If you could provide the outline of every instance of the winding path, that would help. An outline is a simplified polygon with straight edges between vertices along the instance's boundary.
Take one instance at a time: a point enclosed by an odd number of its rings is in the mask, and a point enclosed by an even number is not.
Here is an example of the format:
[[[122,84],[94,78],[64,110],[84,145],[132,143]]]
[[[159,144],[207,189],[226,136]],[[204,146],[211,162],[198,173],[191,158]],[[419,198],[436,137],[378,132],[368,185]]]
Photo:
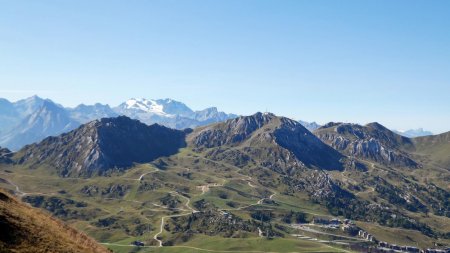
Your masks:
[[[15,187],[15,189],[14,191],[19,198],[22,198],[27,195],[36,195],[51,196],[55,195],[55,193],[51,193],[33,192],[22,192],[24,191],[20,190],[20,187],[12,181],[10,179],[2,178],[3,179],[9,184]]]
[[[140,176],[137,180],[136,178],[137,181],[142,181],[142,180],[144,177],[145,176],[149,174],[154,173],[160,171],[158,169],[154,169],[156,170],[144,173],[141,175]]]
[[[26,193],[20,190],[19,186],[13,182],[11,180],[7,179],[4,178],[5,182],[6,181],[10,184],[15,187],[15,191],[18,196],[21,197],[22,197],[28,194],[29,193]]]
[[[166,217],[167,218],[179,217],[184,216],[191,215],[189,214],[200,212],[194,209],[195,208],[190,207],[190,199],[177,192],[171,192],[169,193],[174,194],[186,199],[185,207],[191,211],[191,212],[186,213],[182,214],[178,214],[174,215],[163,216],[161,219],[160,229],[159,232],[154,235],[153,238],[155,240],[158,242],[159,247],[162,247],[163,245],[163,241],[159,239],[158,238],[159,235],[162,234],[164,227]]]

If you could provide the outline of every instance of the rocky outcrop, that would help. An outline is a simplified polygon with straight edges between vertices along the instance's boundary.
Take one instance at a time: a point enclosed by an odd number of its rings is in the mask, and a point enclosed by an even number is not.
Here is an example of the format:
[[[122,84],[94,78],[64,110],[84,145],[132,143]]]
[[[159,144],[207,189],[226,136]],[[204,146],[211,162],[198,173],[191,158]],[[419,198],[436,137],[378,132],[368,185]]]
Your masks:
[[[276,117],[272,114],[255,113],[254,115],[245,117],[240,117],[227,121],[223,123],[215,124],[202,128],[195,133],[191,139],[193,144],[198,147],[204,147],[208,148],[226,145],[235,145],[240,143],[249,138],[251,134],[265,125],[272,121]]]
[[[408,154],[402,151],[401,148],[412,144],[412,141],[408,138],[396,134],[381,125],[377,123],[373,123],[363,126],[355,124],[339,123],[329,123],[314,132],[317,137],[334,148],[352,157],[362,158],[389,165],[393,165],[411,167],[417,167],[418,163],[411,159]]]

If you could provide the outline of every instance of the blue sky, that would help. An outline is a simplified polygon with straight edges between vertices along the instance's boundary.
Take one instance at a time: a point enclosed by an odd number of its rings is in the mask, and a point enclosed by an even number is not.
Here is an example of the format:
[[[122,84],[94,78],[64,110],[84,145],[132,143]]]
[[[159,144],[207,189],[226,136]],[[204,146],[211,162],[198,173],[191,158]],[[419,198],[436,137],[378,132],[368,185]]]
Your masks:
[[[268,110],[280,115],[323,123],[337,121],[364,123],[377,121],[391,128],[402,129],[422,127],[437,132],[450,131],[450,1],[299,1],[230,1],[136,1],[0,1],[0,96],[14,101],[34,94],[52,99],[66,106],[98,102],[107,103],[114,106],[131,97],[162,98],[169,97],[184,102],[194,109],[201,109],[213,105],[224,111],[245,114]]]

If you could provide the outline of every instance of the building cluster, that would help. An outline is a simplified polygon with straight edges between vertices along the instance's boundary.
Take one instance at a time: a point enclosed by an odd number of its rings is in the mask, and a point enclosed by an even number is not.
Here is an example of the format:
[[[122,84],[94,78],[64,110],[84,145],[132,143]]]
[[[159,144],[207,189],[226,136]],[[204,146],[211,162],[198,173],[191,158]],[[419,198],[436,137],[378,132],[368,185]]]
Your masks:
[[[314,217],[312,223],[318,225],[323,226],[328,228],[332,228],[336,229],[341,228],[341,230],[349,234],[354,235],[366,240],[377,244],[376,249],[379,252],[387,252],[391,253],[397,252],[420,253],[450,253],[450,248],[442,249],[436,249],[430,248],[423,250],[417,247],[413,246],[402,246],[394,244],[390,244],[386,242],[378,241],[374,236],[358,227],[349,219],[341,220],[337,218],[319,217]]]
[[[363,230],[359,230],[358,233],[358,237],[362,238],[368,241],[375,241],[375,240],[374,236],[369,233],[368,232]]]
[[[392,244],[390,244],[386,242],[379,242],[378,244],[378,248],[379,250],[383,250],[383,252],[398,252],[419,253],[450,253],[450,248],[444,249],[433,249],[429,248],[424,250],[419,249],[418,247],[410,246],[403,246]]]
[[[327,227],[327,228],[338,229],[340,228],[342,231],[354,236],[355,235],[357,235],[360,228],[356,226],[354,222],[348,219],[341,220],[337,218],[332,218],[332,219],[324,217],[314,217],[313,220],[313,224],[315,224]]]
[[[342,231],[347,233],[351,235],[355,235],[359,232],[360,228],[356,226],[354,222],[348,219],[345,219],[341,227],[341,229]]]

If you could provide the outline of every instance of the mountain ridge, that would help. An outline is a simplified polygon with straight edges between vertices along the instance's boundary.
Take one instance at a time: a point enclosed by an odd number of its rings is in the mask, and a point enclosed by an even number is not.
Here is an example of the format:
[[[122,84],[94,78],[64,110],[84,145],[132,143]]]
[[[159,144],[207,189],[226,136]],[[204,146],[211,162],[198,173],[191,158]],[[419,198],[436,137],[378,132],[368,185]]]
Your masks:
[[[377,122],[369,123],[363,126],[358,124],[342,123],[338,123],[330,122],[314,131],[314,134],[320,138],[324,142],[336,149],[341,151],[350,156],[355,156],[360,158],[367,159],[388,164],[392,164],[414,168],[420,165],[402,150],[406,147],[412,146],[413,142],[409,138],[398,135]]]

